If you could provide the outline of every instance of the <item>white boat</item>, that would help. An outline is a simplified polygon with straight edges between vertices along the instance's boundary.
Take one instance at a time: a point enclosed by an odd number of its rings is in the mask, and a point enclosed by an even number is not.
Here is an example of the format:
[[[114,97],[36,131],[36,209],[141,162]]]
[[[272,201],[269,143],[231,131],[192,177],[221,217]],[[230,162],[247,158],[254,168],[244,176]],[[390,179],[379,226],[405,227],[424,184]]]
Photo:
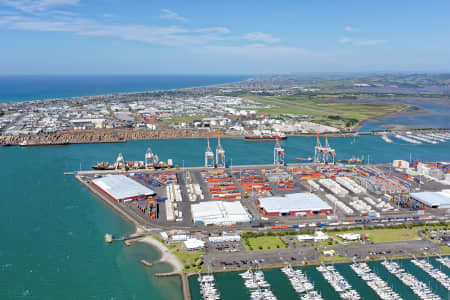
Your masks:
[[[390,139],[387,135],[383,134],[382,133],[381,138],[387,143],[393,143],[392,139]]]
[[[371,270],[367,263],[354,263],[350,266],[356,274],[364,280],[371,289],[375,291],[380,298],[384,300],[392,300],[396,299],[400,300],[401,298],[397,293],[393,291],[391,287],[389,287],[385,281],[384,281],[374,273]]]
[[[436,300],[441,298],[434,294],[425,283],[419,281],[416,277],[409,273],[405,272],[405,270],[401,268],[399,264],[395,262],[384,260],[382,264],[388,271],[402,281],[406,285],[420,298],[424,300]]]
[[[423,143],[417,140],[413,139],[400,135],[399,136],[398,134],[394,136],[398,139],[400,139],[407,142],[415,144],[421,144]]]

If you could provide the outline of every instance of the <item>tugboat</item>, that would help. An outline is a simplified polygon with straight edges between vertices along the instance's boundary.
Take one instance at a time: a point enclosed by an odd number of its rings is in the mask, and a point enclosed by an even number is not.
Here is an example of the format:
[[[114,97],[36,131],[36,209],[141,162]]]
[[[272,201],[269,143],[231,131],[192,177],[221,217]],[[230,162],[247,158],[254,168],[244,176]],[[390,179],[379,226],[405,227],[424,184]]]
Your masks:
[[[106,233],[104,237],[106,243],[111,243],[113,242],[113,238],[111,234]]]

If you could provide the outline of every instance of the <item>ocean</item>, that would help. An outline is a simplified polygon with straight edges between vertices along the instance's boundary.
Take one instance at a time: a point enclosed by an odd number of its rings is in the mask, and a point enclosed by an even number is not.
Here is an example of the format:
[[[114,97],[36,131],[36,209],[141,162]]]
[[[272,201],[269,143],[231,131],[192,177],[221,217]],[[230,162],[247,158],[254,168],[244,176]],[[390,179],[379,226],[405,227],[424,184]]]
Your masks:
[[[157,90],[173,89],[195,87],[227,83],[239,81],[248,79],[251,76],[239,75],[70,75],[8,76],[0,76],[0,102],[12,102],[72,97],[87,96],[107,94],[137,92]]]
[[[63,176],[64,172],[88,168],[100,161],[114,161],[120,151],[127,160],[142,160],[148,146],[164,160],[172,157],[177,165],[198,166],[202,164],[206,143],[205,139],[131,141],[126,143],[71,145],[63,147],[9,147],[0,149],[1,180],[2,194],[0,205],[0,235],[2,239],[0,250],[0,299],[182,299],[180,280],[173,278],[154,278],[152,274],[170,269],[167,265],[157,265],[151,268],[144,268],[138,261],[143,258],[153,262],[159,254],[152,247],[142,244],[126,247],[121,243],[106,244],[102,238],[106,232],[120,237],[134,232],[134,228],[119,215],[70,176]],[[387,144],[378,136],[362,136],[358,138],[330,138],[330,144],[337,150],[337,158],[347,158],[353,155],[370,155],[371,162],[380,163],[398,159],[416,158],[422,160],[450,160],[450,143],[413,145]],[[272,163],[274,142],[247,142],[241,139],[223,139],[221,143],[231,164]],[[287,162],[295,162],[296,157],[312,156],[315,139],[311,137],[290,137],[281,143],[286,151]],[[235,291],[231,278],[224,286],[233,286],[229,291],[233,296],[239,292],[239,286]],[[213,149],[216,141],[211,140]],[[234,275],[223,274],[225,278]],[[236,300],[241,298],[229,296]],[[278,280],[275,272],[274,280]]]

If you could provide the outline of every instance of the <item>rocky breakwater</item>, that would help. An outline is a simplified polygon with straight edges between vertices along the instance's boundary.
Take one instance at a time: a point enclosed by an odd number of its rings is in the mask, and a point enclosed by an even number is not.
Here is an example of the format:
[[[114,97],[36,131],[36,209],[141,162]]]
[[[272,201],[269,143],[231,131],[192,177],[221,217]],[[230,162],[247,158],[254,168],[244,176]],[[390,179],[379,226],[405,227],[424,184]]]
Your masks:
[[[25,143],[28,145],[48,145],[71,144],[98,143],[112,143],[125,142],[128,140],[164,139],[187,138],[195,138],[212,137],[221,134],[223,137],[223,132],[219,131],[215,131],[192,129],[175,129],[153,130],[114,129],[99,129],[97,130],[71,130],[58,132],[50,134],[41,134],[22,136],[0,136],[0,143],[5,144],[19,145]]]

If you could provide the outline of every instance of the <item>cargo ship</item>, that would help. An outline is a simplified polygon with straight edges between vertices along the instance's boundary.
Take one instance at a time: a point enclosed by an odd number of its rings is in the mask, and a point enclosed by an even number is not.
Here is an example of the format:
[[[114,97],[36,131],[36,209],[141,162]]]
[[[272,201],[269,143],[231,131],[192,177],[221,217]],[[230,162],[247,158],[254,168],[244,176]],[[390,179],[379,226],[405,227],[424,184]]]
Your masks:
[[[114,166],[106,162],[101,162],[96,165],[92,166],[92,169],[97,170],[113,170],[115,169]]]
[[[26,140],[25,140],[20,143],[19,142],[19,146],[24,147],[33,147],[54,146],[66,146],[70,144],[68,143],[30,143]]]
[[[148,148],[145,157],[145,161],[125,161],[122,153],[119,153],[117,159],[113,164],[106,162],[102,162],[98,163],[91,168],[97,170],[117,170],[115,169],[124,170],[134,170],[151,168],[158,169],[173,168],[173,160],[168,158],[168,162],[160,161],[158,155],[151,152],[151,148]]]

